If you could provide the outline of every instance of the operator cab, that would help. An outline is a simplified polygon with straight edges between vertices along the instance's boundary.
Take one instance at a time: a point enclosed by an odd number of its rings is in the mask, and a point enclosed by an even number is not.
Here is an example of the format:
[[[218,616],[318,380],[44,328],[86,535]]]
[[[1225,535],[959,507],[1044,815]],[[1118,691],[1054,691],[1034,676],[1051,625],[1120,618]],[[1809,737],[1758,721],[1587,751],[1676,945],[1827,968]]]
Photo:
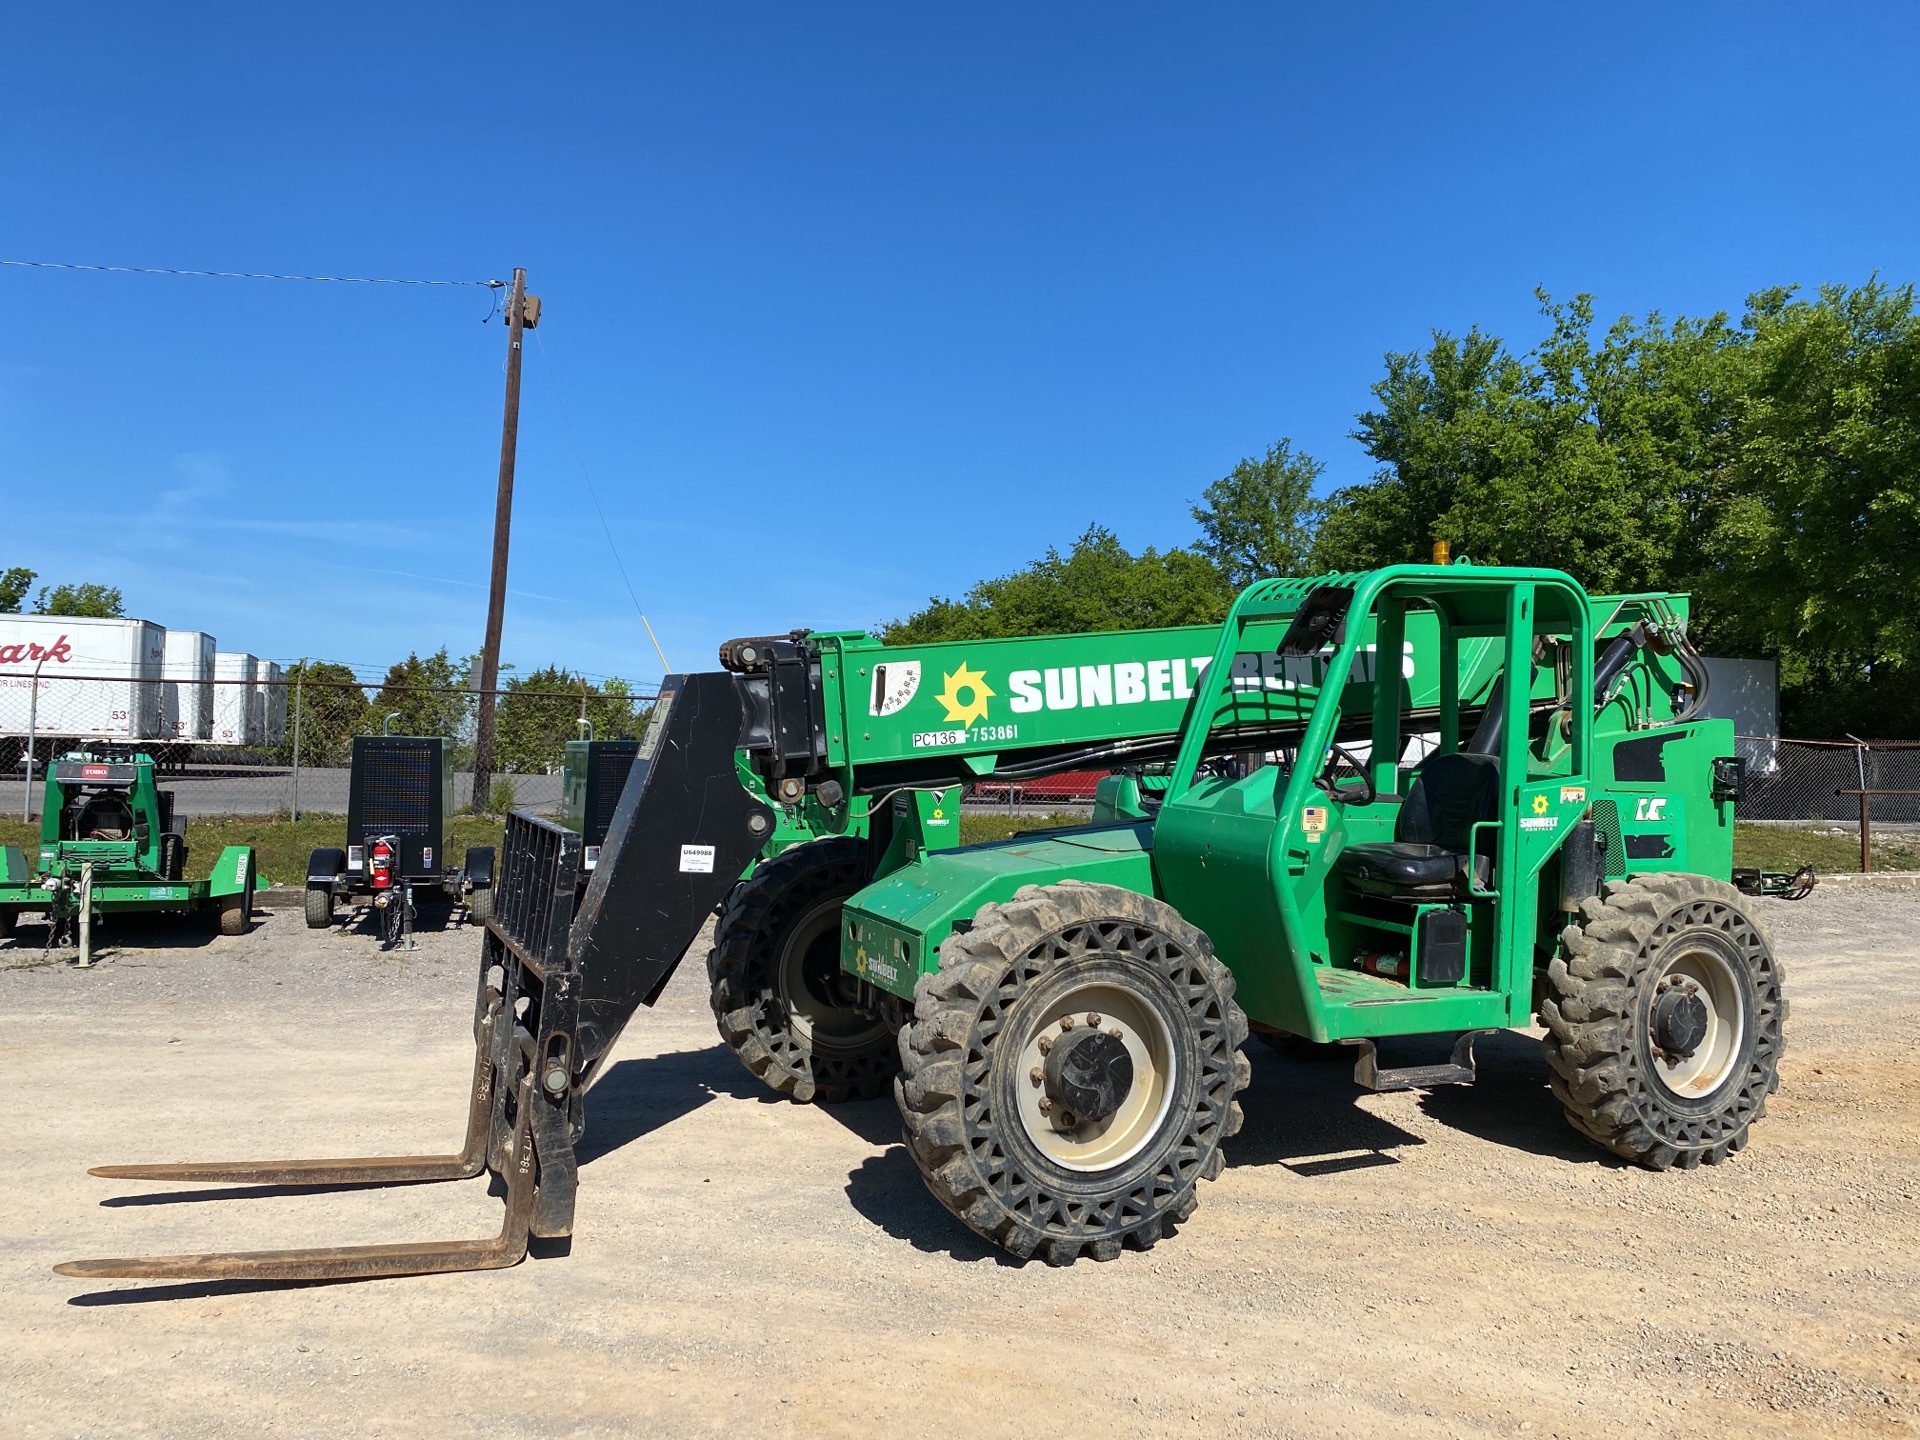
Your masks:
[[[1572,818],[1561,807],[1585,801],[1586,706],[1571,705],[1576,644],[1592,654],[1586,606],[1580,598],[1546,585],[1515,586],[1465,567],[1385,587],[1361,621],[1376,635],[1375,656],[1403,650],[1410,626],[1431,627],[1434,643],[1414,647],[1422,656],[1437,656],[1436,674],[1413,675],[1412,649],[1404,666],[1375,665],[1322,699],[1340,706],[1335,734],[1360,734],[1361,744],[1335,746],[1335,759],[1360,776],[1342,785],[1323,776],[1319,786],[1338,815],[1339,846],[1326,870],[1324,891],[1335,966],[1342,963],[1413,987],[1493,986],[1494,928],[1515,887],[1501,883],[1516,864],[1515,827],[1550,832]],[[1564,781],[1514,815],[1501,802],[1506,789]]]
[[[1241,980],[1249,1015],[1279,1028],[1320,1038],[1505,1024],[1506,1000],[1533,945],[1504,943],[1558,920],[1535,914],[1536,876],[1586,808],[1592,707],[1571,697],[1591,694],[1593,625],[1587,596],[1566,576],[1460,565],[1395,567],[1363,576],[1265,582],[1245,595],[1214,663],[1233,667],[1211,687],[1206,732],[1192,731],[1156,834],[1155,864],[1170,899],[1209,935]],[[1238,736],[1258,737],[1281,761],[1236,781],[1208,772],[1208,757],[1236,747]],[[1424,998],[1458,1005],[1374,1011]]]

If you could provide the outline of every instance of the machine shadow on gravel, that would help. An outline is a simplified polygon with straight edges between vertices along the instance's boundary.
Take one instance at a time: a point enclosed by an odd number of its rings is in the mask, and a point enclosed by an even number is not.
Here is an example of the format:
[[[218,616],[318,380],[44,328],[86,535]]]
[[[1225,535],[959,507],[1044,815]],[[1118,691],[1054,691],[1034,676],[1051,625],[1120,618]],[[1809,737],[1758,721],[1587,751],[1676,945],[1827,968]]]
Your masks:
[[[455,918],[465,913],[460,907],[446,904],[416,904],[412,929],[417,934],[431,934],[457,929],[463,921]],[[370,905],[364,905],[344,914],[341,929],[347,934],[376,938],[380,936],[379,913]]]
[[[1396,1151],[1426,1143],[1420,1137],[1353,1104],[1362,1093],[1352,1082],[1350,1063],[1291,1059],[1256,1044],[1248,1047],[1255,1060],[1253,1084],[1243,1094],[1246,1118],[1242,1131],[1225,1145],[1228,1167],[1281,1164],[1306,1178],[1398,1162]],[[849,1176],[845,1191],[855,1210],[886,1233],[923,1251],[965,1261],[988,1259],[1015,1268],[1024,1263],[960,1225],[929,1192],[903,1144],[893,1143],[880,1155],[867,1158]],[[834,1107],[835,1115],[875,1144],[898,1138],[898,1111],[890,1100]],[[852,1115],[851,1111],[871,1111],[871,1133]]]
[[[617,1061],[608,1067],[587,1093],[588,1126],[576,1152],[581,1165],[619,1149],[720,1097],[794,1109],[794,1101],[771,1091],[742,1069],[729,1048],[717,1043],[706,1048]],[[898,1139],[899,1115],[891,1100],[798,1108],[832,1118],[871,1145]]]
[[[929,1191],[900,1137],[899,1114],[892,1100],[876,1100],[861,1107],[885,1112],[892,1118],[891,1133],[895,1141],[881,1154],[867,1158],[849,1174],[844,1192],[857,1212],[892,1238],[907,1242],[919,1251],[963,1261],[990,1260],[1004,1267],[1020,1268],[1025,1262],[969,1230],[940,1204]]]
[[[1475,1044],[1477,1079],[1473,1085],[1441,1086],[1421,1094],[1421,1111],[1437,1122],[1484,1141],[1571,1163],[1621,1169],[1630,1163],[1593,1146],[1570,1128],[1561,1105],[1548,1088],[1549,1068],[1538,1039],[1520,1032],[1502,1031],[1480,1035]]]
[[[1398,1150],[1425,1144],[1424,1139],[1354,1104],[1365,1093],[1353,1083],[1351,1051],[1342,1046],[1308,1058],[1297,1058],[1253,1041],[1244,1048],[1253,1061],[1253,1080],[1241,1099],[1246,1119],[1241,1132],[1224,1145],[1228,1168],[1278,1164],[1306,1178],[1399,1163]]]
[[[124,915],[94,922],[92,948],[95,964],[105,960],[122,960],[131,951],[137,964],[138,952],[206,949],[221,937],[215,923],[205,915],[164,914]],[[44,920],[21,918],[10,942],[0,943],[0,965],[74,964],[79,956],[77,946],[69,942],[53,949],[44,949],[50,924]],[[264,921],[264,913],[256,911],[253,923],[256,927]]]

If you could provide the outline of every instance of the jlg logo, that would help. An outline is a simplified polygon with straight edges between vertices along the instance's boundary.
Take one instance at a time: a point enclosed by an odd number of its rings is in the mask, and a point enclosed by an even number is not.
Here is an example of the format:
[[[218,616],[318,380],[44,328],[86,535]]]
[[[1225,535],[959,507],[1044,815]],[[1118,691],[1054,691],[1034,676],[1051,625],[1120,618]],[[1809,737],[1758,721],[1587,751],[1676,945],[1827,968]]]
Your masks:
[[[1641,797],[1637,803],[1635,819],[1639,821],[1660,821],[1664,819],[1664,809],[1668,802],[1668,797]]]

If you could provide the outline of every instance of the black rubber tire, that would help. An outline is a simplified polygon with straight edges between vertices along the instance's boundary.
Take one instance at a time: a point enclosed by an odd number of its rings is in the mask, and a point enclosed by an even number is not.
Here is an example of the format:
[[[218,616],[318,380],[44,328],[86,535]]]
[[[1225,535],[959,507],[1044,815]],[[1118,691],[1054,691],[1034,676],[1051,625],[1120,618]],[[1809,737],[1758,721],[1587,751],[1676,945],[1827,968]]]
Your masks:
[[[221,900],[218,921],[220,933],[227,936],[238,936],[246,934],[249,930],[252,905],[252,887],[250,882],[241,894],[225,897]]]
[[[1249,1029],[1234,999],[1235,978],[1214,956],[1208,938],[1164,902],[1120,888],[1069,881],[1046,887],[1024,886],[1008,904],[982,906],[968,931],[952,935],[941,947],[939,971],[922,977],[916,988],[915,1021],[899,1036],[903,1073],[895,1088],[908,1147],[934,1197],[972,1229],[1021,1259],[1039,1253],[1049,1264],[1068,1264],[1085,1254],[1100,1262],[1117,1257],[1123,1245],[1148,1249],[1195,1210],[1198,1181],[1217,1177],[1223,1166],[1222,1142],[1240,1129],[1242,1114],[1235,1096],[1251,1079],[1251,1065],[1239,1049]],[[1040,1150],[1021,1119],[1000,1122],[1029,1076],[1017,1073],[1028,1028],[1052,990],[1095,976],[1111,986],[1124,988],[1168,1025],[1174,1063],[1165,1112],[1139,1149],[1104,1170],[1070,1169]]]
[[[831,906],[834,920],[813,943],[833,946],[832,964],[836,970],[840,904],[866,884],[864,840],[832,836],[793,847],[761,865],[731,893],[718,924],[708,962],[710,1001],[720,1034],[748,1071],[777,1091],[802,1102],[833,1103],[885,1095],[899,1065],[895,1026],[834,1007],[816,990],[806,997],[816,1016],[826,1013],[846,1017],[847,1036],[833,1037],[795,1024],[794,1009],[779,974],[789,941],[805,929],[821,931],[823,906]]]
[[[470,891],[466,900],[467,919],[472,925],[484,927],[494,914],[494,893],[491,886],[480,886]]]
[[[1766,1096],[1776,1090],[1787,1008],[1782,970],[1766,930],[1736,889],[1720,881],[1687,873],[1641,875],[1583,903],[1579,921],[1562,931],[1563,955],[1552,960],[1541,1012],[1551,1087],[1575,1129],[1615,1154],[1656,1170],[1718,1162],[1746,1147],[1752,1123],[1764,1115]],[[1656,984],[1670,963],[1691,948],[1719,955],[1738,986],[1742,1028],[1725,1077],[1710,1093],[1696,1097],[1678,1096],[1657,1078],[1651,1015]]]
[[[333,922],[334,897],[331,890],[314,887],[304,891],[304,910],[306,926],[311,929],[327,929]]]

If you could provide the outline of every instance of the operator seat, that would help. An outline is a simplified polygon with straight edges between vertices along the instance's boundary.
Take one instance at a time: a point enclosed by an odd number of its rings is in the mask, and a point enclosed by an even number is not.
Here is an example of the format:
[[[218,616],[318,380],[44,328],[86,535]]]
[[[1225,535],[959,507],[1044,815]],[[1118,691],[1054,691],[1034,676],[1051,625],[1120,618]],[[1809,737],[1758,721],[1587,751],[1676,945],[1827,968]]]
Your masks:
[[[1467,899],[1469,877],[1485,889],[1492,869],[1487,855],[1471,855],[1473,824],[1497,818],[1501,769],[1495,755],[1456,753],[1432,757],[1421,767],[1397,816],[1394,842],[1350,845],[1336,857],[1335,868],[1361,892],[1411,901]]]

